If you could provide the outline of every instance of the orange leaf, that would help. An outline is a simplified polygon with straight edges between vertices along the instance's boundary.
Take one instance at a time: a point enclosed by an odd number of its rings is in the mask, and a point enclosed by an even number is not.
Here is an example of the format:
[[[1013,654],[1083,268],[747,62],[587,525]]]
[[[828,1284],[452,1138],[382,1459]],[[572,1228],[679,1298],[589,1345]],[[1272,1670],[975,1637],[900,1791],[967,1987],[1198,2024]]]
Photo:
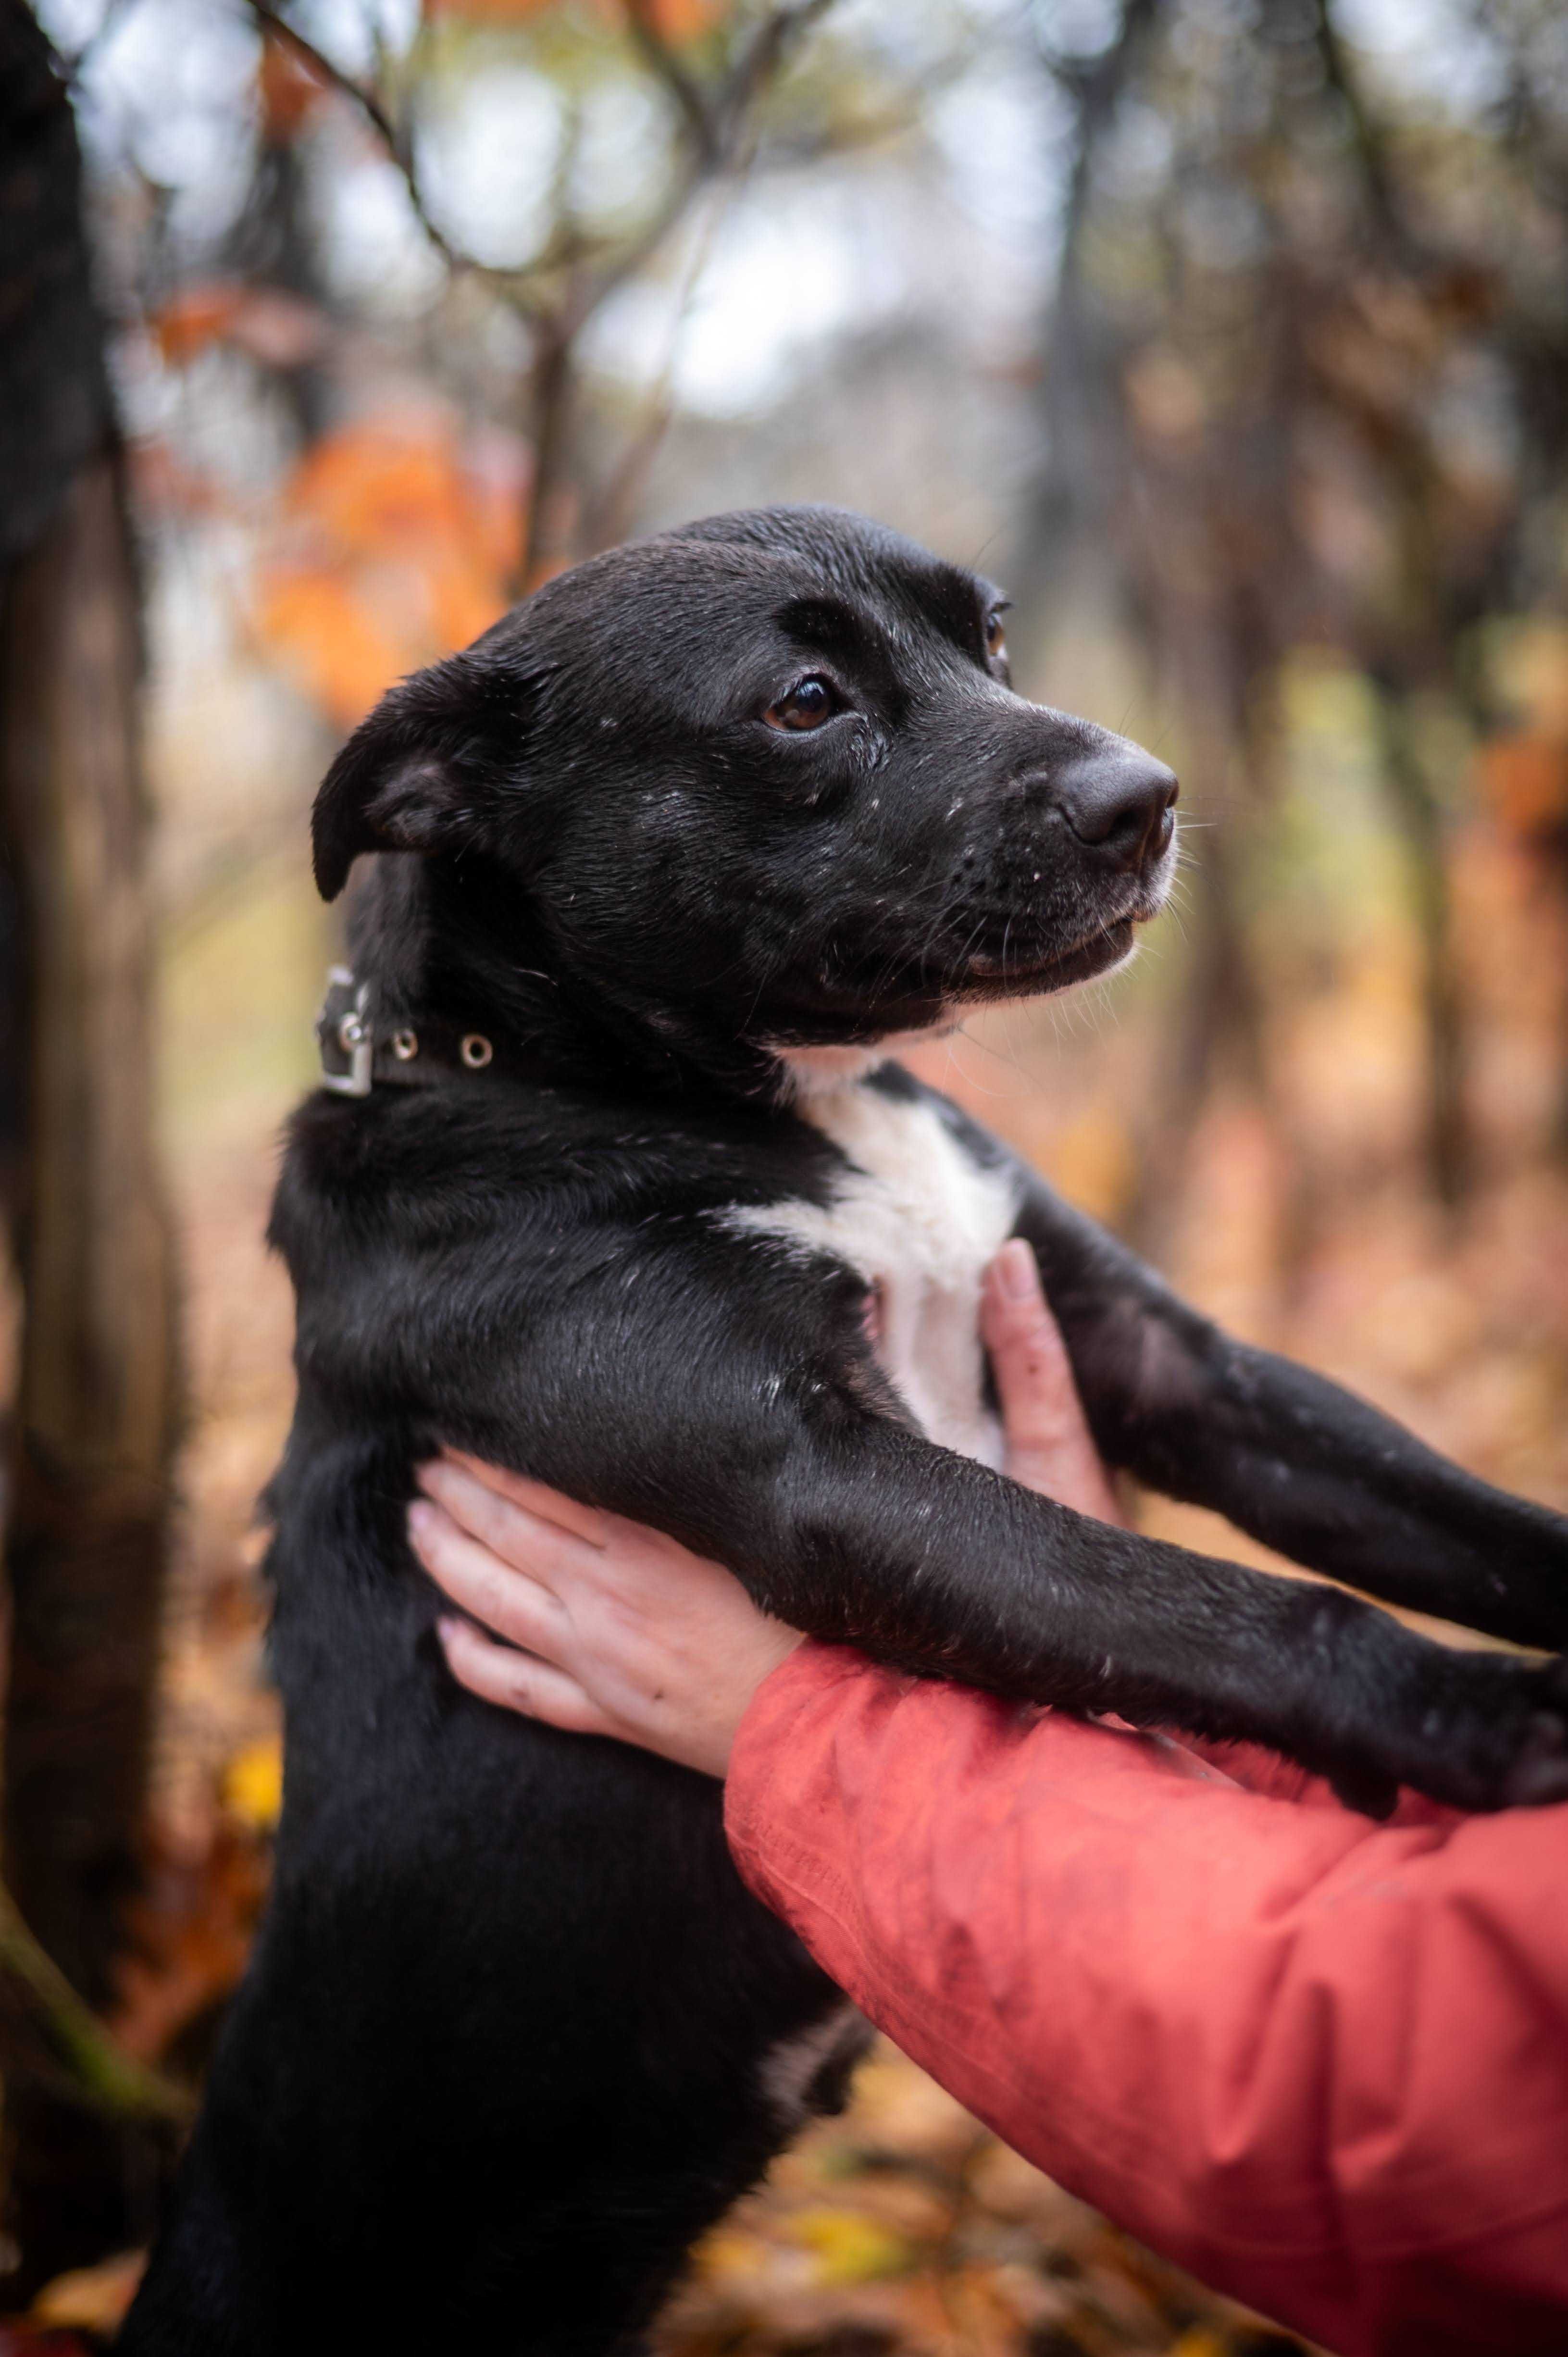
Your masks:
[[[1494,741],[1484,748],[1481,758],[1481,778],[1484,795],[1505,828],[1520,836],[1535,836],[1552,831],[1568,817],[1568,744],[1552,736],[1521,734]]]
[[[728,0],[655,0],[653,14],[657,29],[668,39],[679,41],[693,38],[707,30],[724,16]],[[520,22],[545,13],[558,0],[429,0],[430,12],[492,23]],[[616,0],[599,0],[599,13],[607,16],[624,16],[624,6]]]
[[[227,1763],[222,1777],[222,1796],[226,1807],[242,1825],[256,1835],[274,1831],[281,1813],[283,1775],[281,1738],[275,1734],[246,1747]]]
[[[264,33],[257,78],[257,88],[263,135],[273,145],[284,144],[293,137],[327,93],[327,86],[288,43],[269,31]]]
[[[658,29],[667,39],[680,41],[693,38],[709,30],[725,13],[726,0],[656,0],[654,15]]]
[[[438,647],[447,651],[467,646],[500,616],[506,601],[499,597],[494,576],[458,549],[448,556],[434,561],[425,569],[432,624]]]
[[[126,2052],[141,2061],[156,2062],[188,2024],[228,1997],[243,1972],[265,1891],[267,1874],[263,1848],[235,1826],[221,1825],[205,1854],[193,1858],[153,1850],[144,1887],[131,1912],[132,1944],[118,1968],[115,2003],[109,2022],[113,2033]]]
[[[123,2321],[145,2267],[145,2253],[133,2250],[55,2278],[36,2296],[27,2321],[39,2327],[77,2327],[98,2335],[113,2334]]]
[[[295,367],[317,353],[328,333],[327,317],[318,307],[277,288],[251,288],[230,282],[209,281],[184,288],[151,317],[150,325],[164,361],[171,366],[185,366],[210,344],[222,340],[233,343],[271,367]]]
[[[349,426],[322,439],[306,457],[289,489],[290,505],[326,529],[340,552],[361,555],[384,555],[400,547],[412,547],[433,535],[444,538],[462,530],[462,497],[450,451],[441,443],[372,425]]]
[[[193,285],[179,291],[152,317],[149,323],[164,361],[171,366],[183,366],[202,350],[229,333],[245,300],[246,289],[232,282],[212,281]]]
[[[264,584],[259,617],[263,632],[283,651],[308,690],[341,725],[359,718],[392,680],[468,642],[499,616],[521,547],[525,470],[520,447],[499,435],[479,440],[468,463],[444,415],[356,420],[326,437],[304,458],[288,489],[281,545]]]
[[[518,21],[541,14],[555,4],[555,0],[428,0],[431,15],[460,16],[478,20],[506,22]]]
[[[265,635],[283,651],[306,688],[342,728],[355,725],[409,665],[397,643],[368,608],[351,578],[332,570],[297,570],[275,573],[263,588],[260,617]]]

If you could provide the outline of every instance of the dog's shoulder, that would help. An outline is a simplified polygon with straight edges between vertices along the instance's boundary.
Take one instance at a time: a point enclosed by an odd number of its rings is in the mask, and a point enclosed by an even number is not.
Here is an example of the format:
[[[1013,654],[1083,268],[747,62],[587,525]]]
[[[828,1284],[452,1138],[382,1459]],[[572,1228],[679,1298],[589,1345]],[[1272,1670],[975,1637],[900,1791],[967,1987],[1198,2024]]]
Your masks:
[[[352,1103],[320,1092],[304,1101],[290,1124],[269,1237],[297,1274],[315,1264],[342,1268],[347,1258],[390,1243],[403,1249],[497,1232],[517,1246],[537,1227],[557,1240],[576,1230],[702,1216],[723,1206],[768,1203],[786,1195],[825,1203],[843,1157],[822,1132],[786,1113],[715,1102],[677,1105],[586,1090],[509,1087],[383,1092]]]

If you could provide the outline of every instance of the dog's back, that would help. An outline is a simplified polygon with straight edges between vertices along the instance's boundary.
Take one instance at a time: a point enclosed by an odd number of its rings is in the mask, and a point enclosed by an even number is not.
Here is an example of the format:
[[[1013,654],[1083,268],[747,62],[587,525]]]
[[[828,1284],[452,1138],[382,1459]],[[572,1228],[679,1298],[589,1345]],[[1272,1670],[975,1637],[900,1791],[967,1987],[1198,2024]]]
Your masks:
[[[453,1686],[433,1636],[435,1600],[402,1534],[412,1468],[436,1435],[467,1429],[473,1398],[501,1394],[531,1316],[559,1317],[578,1275],[650,1220],[693,1228],[746,1203],[782,1201],[792,1173],[821,1165],[789,1119],[660,1123],[644,1104],[510,1091],[451,1103],[427,1095],[357,1107],[314,1100],[297,1120],[274,1221],[298,1288],[299,1406],[273,1491],[274,1661],[285,1707],[287,1775],[273,1900],[258,1952],[227,2031],[175,2213],[122,2344],[128,2351],[443,2347],[459,2318],[488,2348],[607,2349],[646,2319],[693,2240],[758,2173],[859,2041],[837,1993],[735,1876],[712,1781],[612,1744],[573,1739],[495,1712]],[[671,1335],[668,1381],[682,1381],[681,1339]]]

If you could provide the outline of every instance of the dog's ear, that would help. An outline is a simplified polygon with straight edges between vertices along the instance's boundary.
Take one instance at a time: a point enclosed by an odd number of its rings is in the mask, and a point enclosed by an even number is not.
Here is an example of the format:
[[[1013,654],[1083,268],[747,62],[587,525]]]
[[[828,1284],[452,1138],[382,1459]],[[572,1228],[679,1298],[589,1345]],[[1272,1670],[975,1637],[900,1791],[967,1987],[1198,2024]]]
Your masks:
[[[428,854],[483,846],[499,792],[513,778],[522,755],[536,684],[510,664],[504,667],[468,651],[431,666],[392,688],[340,749],[317,795],[312,822],[314,873],[322,898],[331,901],[342,890],[354,858],[362,851],[396,850]]]

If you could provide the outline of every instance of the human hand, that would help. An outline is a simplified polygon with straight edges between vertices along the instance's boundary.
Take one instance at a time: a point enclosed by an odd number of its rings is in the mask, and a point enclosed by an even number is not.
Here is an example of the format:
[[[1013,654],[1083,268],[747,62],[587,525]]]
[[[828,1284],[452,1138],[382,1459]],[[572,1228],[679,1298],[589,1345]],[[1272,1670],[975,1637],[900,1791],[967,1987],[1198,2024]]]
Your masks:
[[[567,1730],[615,1736],[722,1778],[736,1734],[756,1689],[801,1638],[761,1611],[729,1573],[659,1533],[581,1505],[529,1480],[451,1452],[419,1469],[423,1497],[410,1507],[410,1538],[420,1562],[467,1618],[443,1618],[439,1634],[454,1675],[478,1695]],[[1083,1418],[1065,1348],[1044,1299],[1032,1250],[1015,1239],[988,1270],[980,1321],[1002,1405],[1010,1475],[1084,1513],[1116,1522],[1117,1502]]]
[[[1006,1470],[1012,1479],[1094,1519],[1121,1525],[1125,1520],[1111,1480],[1088,1427],[1065,1343],[1044,1295],[1034,1251],[1022,1238],[1012,1238],[989,1265],[982,1302],[980,1329],[995,1379],[1004,1421]]]
[[[423,1497],[409,1508],[410,1542],[431,1577],[468,1618],[443,1618],[437,1628],[453,1675],[480,1696],[567,1730],[617,1737],[722,1778],[736,1732],[756,1688],[801,1641],[800,1634],[760,1611],[734,1576],[658,1531],[585,1507],[540,1484],[455,1451],[419,1469]]]

